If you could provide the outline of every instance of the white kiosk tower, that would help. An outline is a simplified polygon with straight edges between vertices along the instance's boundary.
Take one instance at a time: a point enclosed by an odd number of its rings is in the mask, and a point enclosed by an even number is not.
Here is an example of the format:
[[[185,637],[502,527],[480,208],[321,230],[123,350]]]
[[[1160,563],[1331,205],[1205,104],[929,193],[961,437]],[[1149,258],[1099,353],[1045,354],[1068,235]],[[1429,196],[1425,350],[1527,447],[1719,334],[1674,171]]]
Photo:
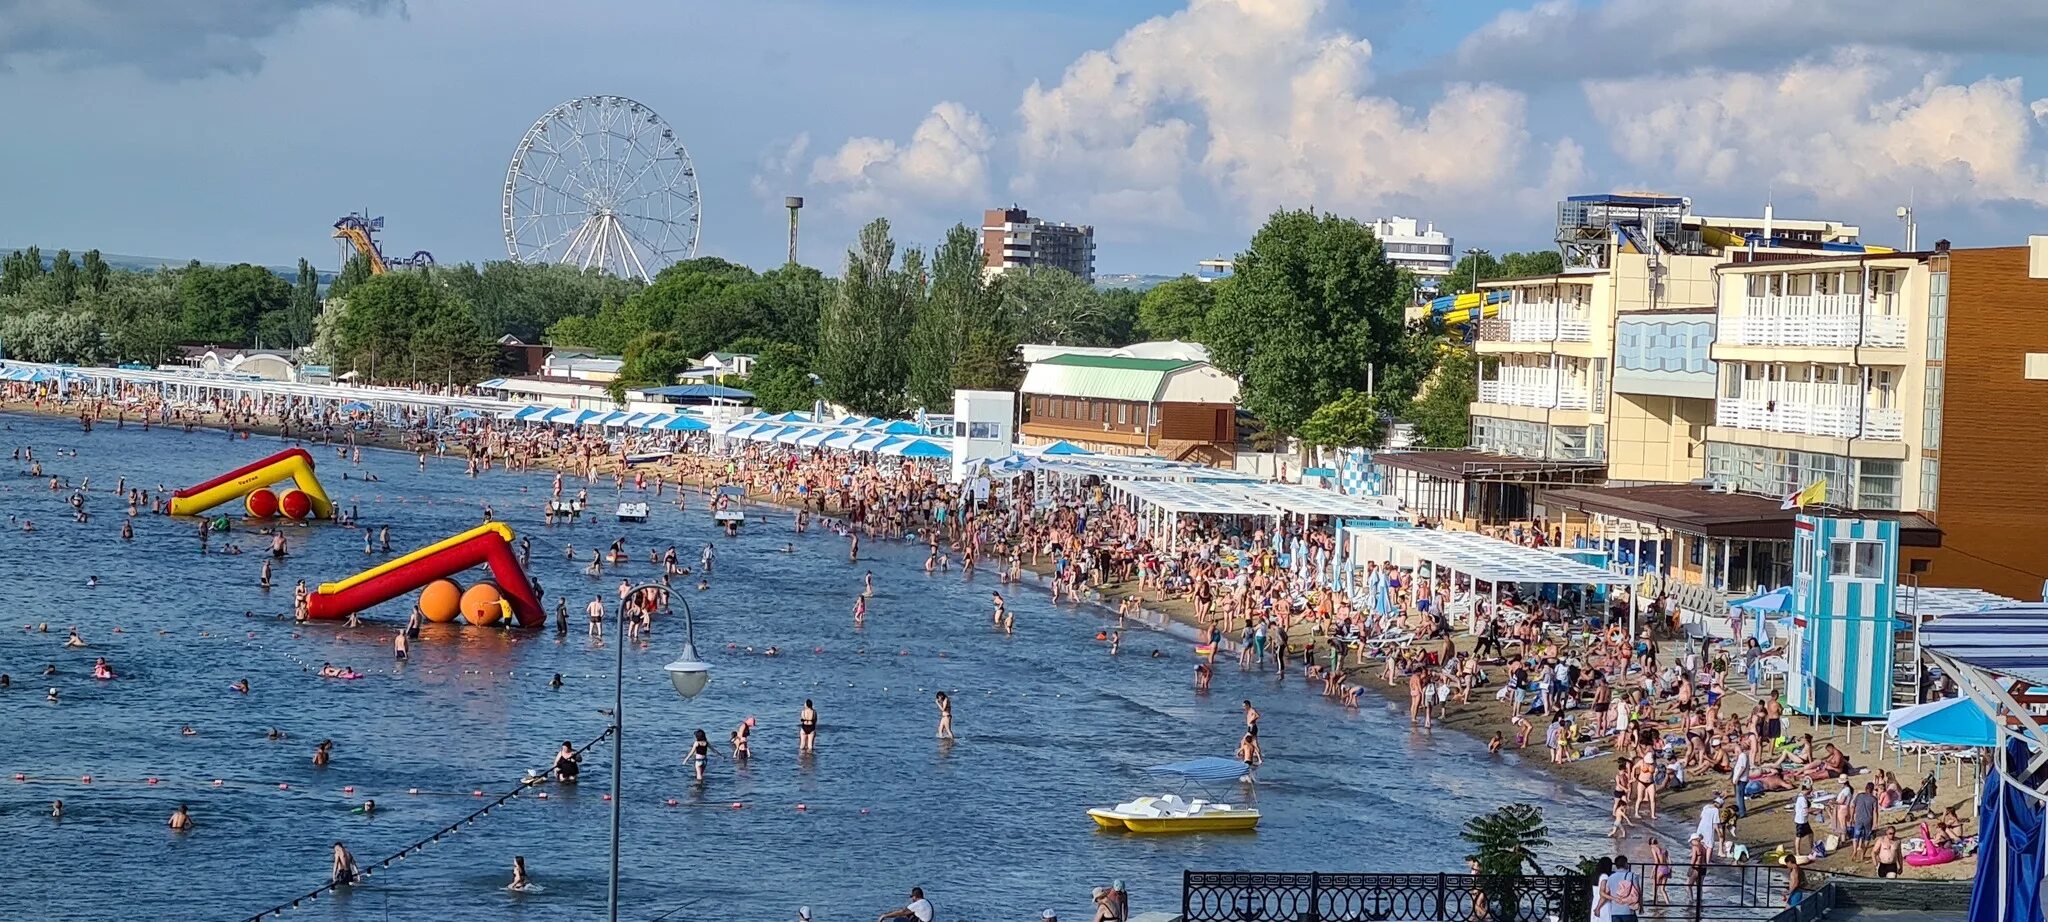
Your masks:
[[[953,478],[956,483],[964,480],[969,463],[978,460],[993,460],[1009,456],[1015,449],[1015,422],[1017,394],[1009,391],[955,390],[954,431],[952,448]]]

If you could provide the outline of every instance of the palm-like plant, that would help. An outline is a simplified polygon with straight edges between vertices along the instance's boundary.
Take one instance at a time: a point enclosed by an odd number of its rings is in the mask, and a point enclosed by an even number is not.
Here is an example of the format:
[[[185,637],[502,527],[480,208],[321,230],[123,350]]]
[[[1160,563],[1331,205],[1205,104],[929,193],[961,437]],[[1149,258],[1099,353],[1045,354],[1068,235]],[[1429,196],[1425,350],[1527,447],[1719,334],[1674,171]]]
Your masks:
[[[1482,910],[1481,917],[1492,919],[1515,919],[1520,917],[1521,896],[1519,882],[1526,870],[1540,876],[1543,872],[1535,857],[1536,852],[1550,845],[1549,831],[1539,808],[1525,804],[1511,804],[1469,820],[1459,835],[1475,849],[1468,857],[1482,877],[1479,890],[1489,905]]]

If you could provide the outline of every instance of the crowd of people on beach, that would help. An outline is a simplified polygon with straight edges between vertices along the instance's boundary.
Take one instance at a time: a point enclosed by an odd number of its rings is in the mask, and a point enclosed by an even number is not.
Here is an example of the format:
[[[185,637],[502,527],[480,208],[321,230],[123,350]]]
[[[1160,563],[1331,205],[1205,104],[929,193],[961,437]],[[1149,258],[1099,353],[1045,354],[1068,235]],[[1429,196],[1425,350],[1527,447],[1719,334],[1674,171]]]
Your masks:
[[[586,429],[476,422],[445,430],[405,424],[384,432],[330,411],[245,401],[175,405],[139,398],[98,400],[77,409],[83,419],[157,425],[227,425],[231,435],[258,427],[341,444],[374,435],[416,451],[423,469],[431,456],[454,456],[470,475],[549,468],[557,472],[547,520],[578,515],[594,490],[649,496],[687,510],[694,489],[712,505],[734,502],[724,487],[792,510],[793,530],[828,529],[847,540],[849,560],[860,560],[862,540],[922,543],[928,571],[994,571],[1001,587],[991,594],[992,624],[1007,633],[1021,630],[1002,593],[1024,583],[1027,568],[1041,576],[1056,602],[1113,606],[1118,624],[1101,636],[1117,656],[1126,620],[1157,606],[1182,613],[1201,633],[1192,682],[1205,690],[1224,651],[1234,651],[1240,668],[1296,677],[1341,707],[1356,708],[1371,682],[1408,690],[1410,723],[1426,730],[1473,706],[1473,692],[1490,692],[1502,711],[1487,749],[1496,754],[1525,749],[1539,733],[1549,762],[1613,761],[1612,835],[1626,842],[1636,825],[1658,820],[1660,796],[1701,783],[1720,790],[1690,838],[1690,865],[1753,860],[1734,829],[1760,799],[1787,794],[1798,833],[1777,851],[1796,863],[1817,855],[1811,823],[1819,818],[1879,874],[1899,875],[1902,849],[1886,811],[1930,812],[1936,791],[1931,777],[1912,787],[1881,771],[1855,791],[1855,768],[1835,744],[1789,737],[1781,706],[1766,695],[1739,709],[1729,684],[1755,654],[1676,640],[1668,600],[1617,590],[1603,600],[1566,591],[1479,586],[1370,561],[1347,586],[1334,589],[1332,533],[1313,519],[1276,535],[1257,523],[1220,516],[1180,516],[1168,535],[1150,531],[1095,478],[1024,474],[1013,479],[955,484],[949,471],[918,462],[783,446],[714,444],[700,436],[627,436]],[[646,641],[678,578],[693,575],[672,546],[659,555],[661,591],[628,598],[628,584],[618,586],[630,640]],[[742,763],[752,751],[753,717],[729,732],[722,752],[700,728],[682,761],[700,784],[714,754]],[[1234,752],[1253,767],[1264,759],[1256,709],[1246,700],[1246,725]],[[1964,833],[1952,807],[1916,848],[1955,847]],[[167,512],[168,493],[123,485],[128,511]],[[807,700],[798,715],[800,753],[816,747],[818,710]],[[597,595],[585,607],[591,637],[602,640],[608,605]],[[942,692],[934,700],[937,737],[953,736],[951,704]],[[1668,874],[1662,843],[1647,835],[1641,859]],[[596,573],[623,556],[622,539],[589,558]],[[707,545],[698,560],[697,589],[707,588],[716,552]],[[399,660],[420,628],[417,614],[392,642]],[[650,449],[672,453],[659,463],[635,467],[625,456]],[[872,574],[851,606],[857,627],[866,616]],[[568,598],[555,596],[554,630],[568,632]],[[576,768],[556,759],[554,776],[573,782]],[[1517,537],[1526,544],[1557,540],[1539,529]],[[1842,784],[1840,792],[1815,793],[1830,781]],[[304,616],[303,582],[294,607]]]

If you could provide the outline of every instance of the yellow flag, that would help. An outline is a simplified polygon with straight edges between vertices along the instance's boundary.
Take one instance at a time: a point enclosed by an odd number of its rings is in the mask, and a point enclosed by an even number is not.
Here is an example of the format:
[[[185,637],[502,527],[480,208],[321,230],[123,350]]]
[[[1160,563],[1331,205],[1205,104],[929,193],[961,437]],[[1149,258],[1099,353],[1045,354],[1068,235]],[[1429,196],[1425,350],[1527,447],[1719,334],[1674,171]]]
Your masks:
[[[1827,500],[1827,481],[1824,477],[1785,497],[1781,508],[1786,509],[1804,508],[1809,505],[1824,504]]]

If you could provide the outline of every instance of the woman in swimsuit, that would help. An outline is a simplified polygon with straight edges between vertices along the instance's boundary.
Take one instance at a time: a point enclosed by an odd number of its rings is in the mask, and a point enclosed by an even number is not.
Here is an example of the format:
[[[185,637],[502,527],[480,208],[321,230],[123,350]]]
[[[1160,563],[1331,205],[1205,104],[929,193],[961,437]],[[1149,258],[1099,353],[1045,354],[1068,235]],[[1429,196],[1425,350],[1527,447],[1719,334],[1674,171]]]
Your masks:
[[[730,743],[732,751],[732,756],[735,762],[743,761],[750,757],[750,736],[756,720],[750,716],[743,720],[730,736]]]
[[[939,718],[937,732],[937,738],[947,740],[955,739],[952,729],[952,710],[949,696],[943,690],[935,693],[935,703],[939,713]]]
[[[705,733],[701,728],[695,731],[695,737],[686,758],[693,766],[695,780],[700,786],[706,781],[706,766],[711,748]]]
[[[523,856],[514,855],[513,876],[508,889],[519,891],[523,891],[531,888],[531,881],[525,866]]]
[[[817,726],[817,713],[812,700],[806,699],[800,713],[799,728],[799,753],[814,753],[815,737]]]

